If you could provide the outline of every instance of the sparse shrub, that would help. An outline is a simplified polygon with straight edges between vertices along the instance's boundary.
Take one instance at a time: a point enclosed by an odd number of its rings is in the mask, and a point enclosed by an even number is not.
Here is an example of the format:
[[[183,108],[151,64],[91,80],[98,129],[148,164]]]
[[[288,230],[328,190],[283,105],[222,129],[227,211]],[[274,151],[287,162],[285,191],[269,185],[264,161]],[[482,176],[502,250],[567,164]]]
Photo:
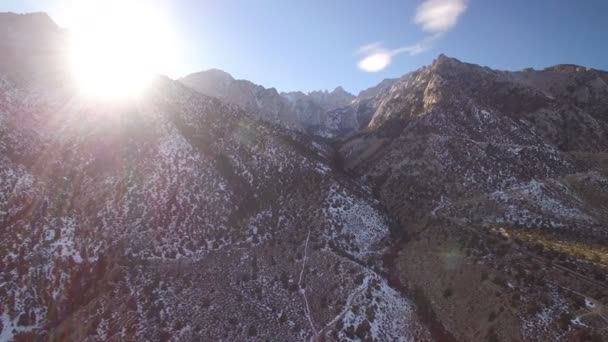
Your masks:
[[[497,285],[503,287],[507,286],[506,285],[506,281],[502,276],[498,275],[494,277],[493,282]]]
[[[495,331],[494,328],[490,328],[486,337],[486,341],[489,342],[499,342],[499,340],[498,336]]]
[[[355,339],[356,335],[355,334],[355,327],[353,325],[349,325],[346,329],[345,331],[345,335],[350,339]]]
[[[590,330],[585,329],[580,331],[579,331],[577,335],[576,334],[577,341],[592,342],[602,342],[603,338],[599,334],[588,331]]]
[[[510,303],[513,308],[517,307],[517,304],[520,299],[520,295],[518,293],[514,293],[511,298],[511,299]]]
[[[509,246],[510,245],[502,244],[501,245],[500,244],[496,250],[496,254],[500,256],[502,256],[506,255],[509,251]]]
[[[159,339],[159,341],[170,341],[171,339],[171,334],[168,332],[164,330],[161,330],[158,337]]]
[[[574,295],[573,297],[574,307],[575,309],[579,309],[585,307],[586,303],[585,304],[585,300],[583,297],[578,295]]]
[[[328,306],[327,300],[327,296],[325,295],[324,295],[321,297],[320,306],[322,309],[326,309]]]
[[[339,331],[343,329],[344,327],[344,323],[342,319],[339,319],[336,323],[336,330]]]
[[[527,313],[532,316],[533,316],[541,312],[541,306],[537,303],[533,303],[529,305],[527,309]]]
[[[203,297],[201,303],[202,301],[202,307],[205,308],[209,307],[211,303],[211,300],[209,298]]]
[[[137,311],[137,302],[135,298],[134,297],[130,297],[127,301],[127,309],[131,311]]]
[[[373,306],[371,306],[366,309],[366,315],[367,319],[369,322],[373,322],[375,319],[375,307]]]
[[[361,285],[363,282],[364,278],[364,274],[360,274],[355,278],[354,283],[357,285]]]
[[[450,298],[453,294],[453,289],[451,288],[446,288],[443,293],[444,298]]]
[[[558,321],[559,327],[563,330],[568,330],[570,323],[570,322],[572,319],[572,315],[569,313],[562,313],[559,318]]]
[[[367,321],[363,321],[356,329],[355,334],[360,340],[362,340],[369,334],[370,330],[370,326],[368,322]]]
[[[599,281],[603,281],[602,282],[606,281],[606,275],[601,271],[597,271],[597,269],[594,275],[594,278]]]
[[[543,305],[547,307],[553,305],[554,301],[551,295],[547,293],[544,293],[540,300]]]
[[[282,312],[282,313],[279,318],[279,322],[282,324],[286,322],[287,322],[287,316],[285,312]]]
[[[282,271],[280,275],[280,281],[284,289],[288,289],[289,287],[289,278],[288,274],[284,271]]]
[[[182,329],[185,325],[185,323],[183,321],[179,320],[174,323],[173,328],[176,331],[178,331]]]

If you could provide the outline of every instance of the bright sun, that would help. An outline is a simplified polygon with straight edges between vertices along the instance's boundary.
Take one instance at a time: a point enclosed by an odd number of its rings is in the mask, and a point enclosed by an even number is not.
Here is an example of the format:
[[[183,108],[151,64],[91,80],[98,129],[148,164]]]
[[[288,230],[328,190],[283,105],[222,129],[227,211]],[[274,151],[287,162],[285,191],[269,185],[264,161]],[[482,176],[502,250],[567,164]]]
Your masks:
[[[173,61],[172,57],[175,51],[169,23],[163,11],[150,5],[153,1],[100,1],[76,1],[71,9],[74,19],[70,29],[71,34],[70,51],[70,63],[79,88],[84,94],[107,98],[134,97],[155,73],[167,73]]]

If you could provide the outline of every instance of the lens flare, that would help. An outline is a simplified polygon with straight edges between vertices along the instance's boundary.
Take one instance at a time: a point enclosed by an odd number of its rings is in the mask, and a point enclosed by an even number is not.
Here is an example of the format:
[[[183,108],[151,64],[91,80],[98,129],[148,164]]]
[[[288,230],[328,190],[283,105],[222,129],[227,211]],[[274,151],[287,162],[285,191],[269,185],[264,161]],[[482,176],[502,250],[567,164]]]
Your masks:
[[[125,97],[137,95],[153,75],[159,73],[166,73],[174,61],[172,54],[175,50],[168,19],[161,10],[150,5],[153,2],[121,1],[87,1],[75,3],[72,9],[74,21],[70,27],[70,62],[74,76],[82,92],[90,95],[104,97]]]

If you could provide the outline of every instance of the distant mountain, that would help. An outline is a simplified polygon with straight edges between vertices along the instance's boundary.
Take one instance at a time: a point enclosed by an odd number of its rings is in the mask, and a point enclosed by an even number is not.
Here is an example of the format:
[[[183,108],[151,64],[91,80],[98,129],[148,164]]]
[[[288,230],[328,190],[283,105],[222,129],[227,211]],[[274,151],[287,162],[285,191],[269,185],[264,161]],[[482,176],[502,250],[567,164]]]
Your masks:
[[[367,127],[375,112],[378,106],[377,101],[382,98],[381,94],[385,94],[397,80],[393,79],[385,79],[377,85],[362,91],[348,105],[326,112],[327,119],[325,125],[330,132],[339,132],[333,135],[335,138],[344,137],[354,133]]]
[[[353,95],[348,93],[340,87],[331,92],[323,91],[316,91],[306,94],[301,92],[279,93],[273,88],[268,89],[246,80],[236,80],[229,74],[221,70],[214,69],[189,75],[179,80],[185,85],[203,94],[221,99],[230,103],[236,104],[257,117],[274,124],[278,124],[291,129],[312,134],[324,136],[333,136],[341,132],[329,126],[327,112],[347,105],[354,99]],[[349,131],[355,130],[356,127],[348,126]],[[342,121],[348,122],[350,118],[343,118]]]
[[[313,91],[307,94],[300,92],[295,92],[281,93],[281,95],[293,101],[300,100],[311,100],[320,106],[323,110],[327,111],[345,106],[351,103],[355,96],[345,91],[342,87],[338,87],[329,93],[327,90],[321,91]]]

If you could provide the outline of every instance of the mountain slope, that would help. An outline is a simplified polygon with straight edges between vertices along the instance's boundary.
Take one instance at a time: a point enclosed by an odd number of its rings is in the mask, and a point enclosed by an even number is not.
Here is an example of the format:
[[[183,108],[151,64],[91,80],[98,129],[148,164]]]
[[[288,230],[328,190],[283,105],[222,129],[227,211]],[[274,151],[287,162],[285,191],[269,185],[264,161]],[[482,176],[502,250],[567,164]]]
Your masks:
[[[431,336],[419,319],[413,303],[390,285],[377,259],[387,244],[390,221],[365,187],[333,171],[328,160],[328,147],[313,142],[307,137],[257,120],[239,108],[205,96],[167,78],[157,77],[137,99],[119,101],[104,101],[80,96],[64,73],[59,84],[43,89],[2,74],[0,89],[0,304],[0,340],[57,339],[86,341],[105,340],[213,340],[314,339],[373,338],[381,340],[428,340]],[[28,68],[15,60],[13,66]]]
[[[339,150],[343,166],[355,177],[367,180],[387,211],[399,222],[394,236],[402,243],[394,248],[393,271],[404,282],[428,298],[436,315],[459,340],[486,338],[533,340],[559,340],[604,333],[600,328],[605,323],[606,311],[597,312],[579,304],[586,299],[604,308],[608,286],[605,282],[608,235],[607,186],[606,169],[601,167],[608,141],[603,106],[606,88],[603,72],[577,67],[554,67],[542,71],[504,72],[465,63],[441,55],[431,65],[404,76],[376,97],[373,117],[365,130],[341,142]]]

